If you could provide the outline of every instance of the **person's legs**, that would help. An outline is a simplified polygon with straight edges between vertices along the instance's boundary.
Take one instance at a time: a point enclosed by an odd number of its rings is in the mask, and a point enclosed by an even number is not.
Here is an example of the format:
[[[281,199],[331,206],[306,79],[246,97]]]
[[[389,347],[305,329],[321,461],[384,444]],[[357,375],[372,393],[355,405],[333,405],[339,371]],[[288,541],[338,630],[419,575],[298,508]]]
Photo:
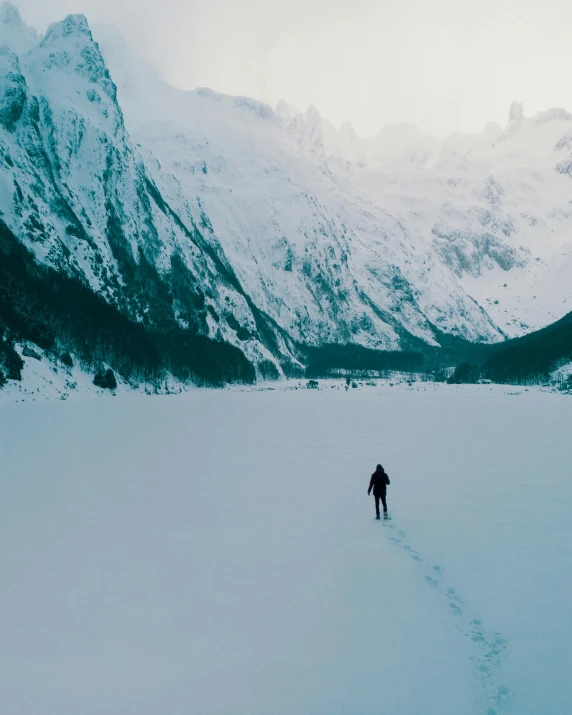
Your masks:
[[[380,497],[376,494],[374,494],[375,503],[376,513],[376,517],[378,518],[380,517],[379,502]]]
[[[382,493],[381,497],[380,497],[382,502],[384,514],[387,514],[387,510],[386,495]],[[377,507],[377,512],[379,516],[379,504]]]

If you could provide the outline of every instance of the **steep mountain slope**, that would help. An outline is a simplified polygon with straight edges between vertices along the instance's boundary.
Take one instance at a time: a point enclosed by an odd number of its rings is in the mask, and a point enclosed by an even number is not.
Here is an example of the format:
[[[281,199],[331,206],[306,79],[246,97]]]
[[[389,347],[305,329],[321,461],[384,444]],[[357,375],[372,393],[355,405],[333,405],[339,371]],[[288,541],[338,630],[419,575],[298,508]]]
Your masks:
[[[163,199],[127,133],[111,77],[83,16],[71,16],[49,28],[44,37],[19,57],[5,45],[0,51],[0,114],[1,208],[5,225],[40,262],[84,284],[128,316],[130,320],[164,332],[180,332],[238,344],[251,362],[262,365],[289,354],[284,342],[278,348],[279,334],[251,303],[227,262],[216,255],[190,219],[182,220]],[[24,27],[11,7],[4,6],[2,19],[15,30],[6,34],[16,49],[22,50]],[[274,356],[263,344],[270,341]]]
[[[471,340],[496,340],[540,327],[565,314],[572,287],[566,277],[572,248],[567,161],[570,154],[571,114],[555,109],[525,119],[521,105],[513,104],[505,130],[491,123],[477,136],[452,135],[442,142],[409,125],[390,125],[372,139],[361,139],[347,123],[336,131],[312,106],[305,115],[281,102],[276,110],[250,99],[225,97],[207,90],[181,92],[165,84],[154,71],[132,55],[119,38],[98,27],[104,53],[116,79],[129,128],[149,154],[148,166],[163,190],[180,209],[192,215],[206,212],[212,228],[211,239],[221,246],[258,302],[297,338],[323,336],[378,347],[396,346],[397,325],[431,343],[433,326]],[[336,313],[315,286],[326,286]],[[382,313],[380,318],[370,308],[370,300]]]
[[[469,339],[498,340],[503,333],[457,283],[447,266],[424,249],[421,236],[412,237],[402,219],[353,191],[351,172],[324,157],[322,145],[312,147],[312,137],[320,138],[320,119],[314,109],[315,126],[307,127],[307,116],[293,127],[266,105],[243,98],[230,98],[205,90],[184,93],[167,86],[150,70],[144,77],[125,48],[122,54],[114,39],[101,45],[118,81],[119,92],[132,133],[146,151],[146,162],[162,192],[177,210],[204,225],[208,238],[226,254],[252,298],[299,342],[355,342],[368,346],[388,349],[402,347],[401,335],[409,333],[431,343],[435,340],[432,324]]]
[[[553,371],[562,366],[568,366],[564,373],[565,378],[572,374],[572,313],[569,313],[560,320],[542,329],[518,338],[513,339],[498,347],[482,366],[483,373],[488,377],[498,382],[533,383],[547,379]],[[572,386],[572,380],[568,383]]]

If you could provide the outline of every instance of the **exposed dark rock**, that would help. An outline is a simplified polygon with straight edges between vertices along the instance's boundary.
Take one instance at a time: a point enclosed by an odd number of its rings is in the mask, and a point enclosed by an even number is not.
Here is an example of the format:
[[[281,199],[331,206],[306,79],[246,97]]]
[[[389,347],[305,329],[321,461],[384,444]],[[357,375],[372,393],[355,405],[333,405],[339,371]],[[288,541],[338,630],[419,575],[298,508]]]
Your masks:
[[[114,372],[110,369],[105,370],[101,368],[95,375],[93,380],[93,384],[100,388],[105,389],[113,390],[117,388],[117,383],[116,378]]]
[[[32,348],[28,346],[25,346],[22,351],[22,355],[25,357],[28,357],[36,360],[41,361],[42,358],[40,354]]]

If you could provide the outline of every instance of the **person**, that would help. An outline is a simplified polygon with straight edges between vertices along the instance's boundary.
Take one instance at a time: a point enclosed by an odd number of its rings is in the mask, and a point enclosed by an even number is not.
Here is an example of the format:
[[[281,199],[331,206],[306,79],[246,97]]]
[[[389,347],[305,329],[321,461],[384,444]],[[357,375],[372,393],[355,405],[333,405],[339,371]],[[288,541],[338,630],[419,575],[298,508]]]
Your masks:
[[[384,519],[388,519],[386,496],[386,488],[390,483],[389,477],[381,465],[378,464],[375,471],[371,476],[368,491],[368,495],[370,495],[372,490],[375,498],[376,518],[378,521],[380,518],[379,500],[381,500],[383,507]]]

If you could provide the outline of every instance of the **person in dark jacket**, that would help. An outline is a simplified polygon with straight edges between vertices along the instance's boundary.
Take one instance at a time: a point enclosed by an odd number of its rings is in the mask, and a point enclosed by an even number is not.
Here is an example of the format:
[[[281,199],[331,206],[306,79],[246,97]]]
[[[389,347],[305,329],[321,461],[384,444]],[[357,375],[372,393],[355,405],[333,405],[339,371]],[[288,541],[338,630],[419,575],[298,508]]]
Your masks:
[[[376,519],[380,519],[379,501],[381,500],[383,507],[384,515],[384,519],[388,519],[386,497],[386,488],[390,483],[389,477],[381,465],[379,463],[371,477],[368,490],[368,495],[371,495],[372,488],[375,500]]]

